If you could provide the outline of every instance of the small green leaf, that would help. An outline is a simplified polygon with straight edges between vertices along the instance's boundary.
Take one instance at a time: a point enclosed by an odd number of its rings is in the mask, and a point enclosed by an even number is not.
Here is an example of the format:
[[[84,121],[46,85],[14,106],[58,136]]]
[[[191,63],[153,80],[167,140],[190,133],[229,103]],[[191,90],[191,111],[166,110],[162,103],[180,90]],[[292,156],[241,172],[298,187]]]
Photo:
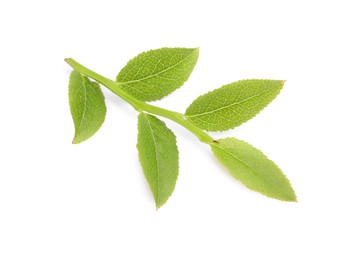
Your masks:
[[[253,79],[251,80],[242,80],[229,84],[199,97],[188,107],[185,114],[188,120],[189,120],[202,129],[210,131],[224,131],[236,127],[252,118],[264,108],[278,95],[284,84],[284,81],[276,80],[259,80]]]
[[[291,186],[289,181],[279,168],[260,151],[244,141],[241,141],[235,138],[224,138],[226,139],[221,139],[211,145],[212,150],[216,158],[224,165],[234,178],[238,179],[248,188],[261,193],[269,197],[285,201],[296,201],[296,196],[294,191]]]
[[[138,119],[138,141],[137,146],[140,161],[144,174],[152,192],[156,203],[157,208],[161,207],[168,199],[171,195],[175,187],[179,169],[178,159],[178,151],[176,143],[176,138],[172,131],[166,127],[164,123],[154,116],[140,112]]]
[[[96,133],[103,123],[106,115],[106,108],[103,94],[98,83],[90,81],[87,77],[82,75],[76,71],[73,71],[70,76],[69,87],[69,98],[70,108],[75,128],[75,135],[73,141],[74,144],[79,143],[86,140]]]
[[[124,90],[141,101],[152,101],[160,99],[166,96],[184,84],[184,83],[189,77],[197,61],[199,53],[199,49],[179,48],[160,48],[162,49],[151,50],[140,54],[128,62],[128,63],[119,73],[116,80]]]

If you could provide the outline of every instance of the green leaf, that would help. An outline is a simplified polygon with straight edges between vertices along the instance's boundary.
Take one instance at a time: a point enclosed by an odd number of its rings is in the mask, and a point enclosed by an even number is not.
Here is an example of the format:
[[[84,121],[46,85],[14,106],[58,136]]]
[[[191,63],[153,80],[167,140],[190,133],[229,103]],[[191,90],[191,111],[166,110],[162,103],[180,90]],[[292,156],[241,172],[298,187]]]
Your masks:
[[[156,203],[157,208],[161,207],[168,199],[174,190],[179,170],[178,159],[178,151],[176,143],[176,138],[172,131],[167,128],[165,124],[154,116],[140,112],[138,119],[138,141],[137,146],[140,161],[144,174],[152,192]]]
[[[73,141],[74,144],[79,143],[86,140],[96,133],[104,121],[106,113],[106,108],[103,94],[98,83],[90,81],[87,77],[82,75],[78,71],[73,71],[70,76],[69,87],[69,98],[70,108],[75,128],[75,135]]]
[[[197,61],[199,53],[199,49],[179,48],[160,48],[162,49],[151,50],[140,54],[128,62],[128,63],[120,72],[117,77],[116,81],[120,83],[121,87],[127,92],[141,101],[152,101],[160,99],[166,96],[184,84],[184,83],[189,77]]]
[[[216,143],[211,144],[212,151],[217,159],[224,165],[234,178],[239,180],[250,189],[261,193],[269,197],[285,201],[296,201],[296,196],[294,191],[291,186],[289,181],[279,168],[260,151],[244,141],[241,141],[235,138],[224,138],[226,139],[221,139]]]
[[[260,80],[252,79],[250,80],[242,80],[229,84],[199,97],[188,107],[185,114],[188,120],[189,120],[202,129],[210,131],[224,131],[236,127],[252,118],[264,108],[278,95],[284,84],[284,81],[276,80]]]

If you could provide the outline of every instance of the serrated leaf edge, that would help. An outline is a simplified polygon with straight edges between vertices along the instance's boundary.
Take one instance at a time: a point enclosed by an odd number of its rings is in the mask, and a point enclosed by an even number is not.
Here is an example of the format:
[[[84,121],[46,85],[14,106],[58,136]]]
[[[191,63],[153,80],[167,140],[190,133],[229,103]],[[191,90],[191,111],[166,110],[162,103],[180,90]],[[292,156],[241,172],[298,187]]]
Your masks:
[[[164,49],[191,49],[192,51],[192,52],[188,54],[185,58],[173,65],[157,73],[140,79],[128,81],[123,82],[119,81],[115,81],[117,82],[128,86],[127,84],[141,81],[157,76],[173,68],[182,63],[187,59],[195,52],[198,52],[197,57],[199,53],[199,48],[161,48],[159,49],[154,49],[138,54],[145,54],[145,53],[157,50]],[[136,58],[137,56],[135,57],[129,61],[128,62],[126,65]]]
[[[234,177],[232,173],[230,171],[227,166],[220,162],[223,167],[231,174],[231,176],[238,180],[246,187],[251,190],[259,193],[269,198],[283,201],[292,202],[297,202],[297,197],[295,192],[288,178],[279,167],[275,162],[270,159],[260,150],[255,147],[249,143],[245,141],[241,140],[231,137],[227,137],[226,139],[235,139],[240,141],[250,146],[260,153],[269,161],[275,165],[279,170],[283,176],[285,180],[291,189],[293,193],[294,197],[294,200],[285,200],[270,196],[266,194],[248,187],[238,178]],[[264,178],[261,175],[257,173],[249,166],[239,158],[233,154],[224,149],[219,145],[221,140],[220,138],[215,144],[215,142],[211,144],[211,147],[215,145],[224,152],[228,154],[238,160],[246,167],[252,172],[262,179]]]
[[[172,66],[168,68],[167,69],[153,75],[137,80],[127,81],[123,82],[117,80],[118,75],[117,74],[116,81],[119,85],[120,86],[124,86],[129,87],[133,89],[134,87],[128,84],[130,83],[137,82],[150,78],[154,76],[159,75],[170,69],[183,62],[187,59],[195,52],[197,52],[195,66],[198,60],[199,52],[200,48],[198,47],[194,48],[168,47],[163,47],[165,48],[153,49],[144,52],[142,52],[128,61],[124,67],[126,67],[131,61],[135,59],[138,55],[157,50],[164,49],[192,49],[193,51],[186,57],[179,62]],[[177,90],[182,86],[188,81],[189,77],[188,78],[181,86],[180,86],[175,89],[171,92],[159,98],[147,99],[144,101],[148,102],[152,102],[160,100],[168,96]],[[141,90],[135,89],[137,91],[142,92]],[[142,83],[146,85],[146,84],[142,82]]]
[[[281,91],[283,87],[286,80],[282,80],[262,79],[243,79],[245,80],[240,80],[227,84],[224,85],[199,96],[188,106],[185,113],[184,112],[184,116],[194,124],[196,125],[191,119],[191,117],[194,117],[198,115],[203,115],[207,113],[203,113],[194,115],[187,115],[187,111],[192,104],[198,99],[221,88],[225,87],[240,81],[247,81],[254,80],[269,81],[267,80],[274,81],[279,81],[282,83],[280,91]],[[251,120],[257,116],[260,113],[267,107],[271,104],[274,99],[270,102],[254,115],[254,116],[238,125],[233,127],[227,128],[223,130],[216,130],[214,131],[202,128],[200,129],[210,132],[222,132],[234,129]],[[265,90],[267,91],[262,91],[261,93],[236,103],[228,106],[226,106],[226,108],[243,102],[249,100],[258,96],[270,90]],[[213,112],[223,109],[223,107],[217,109],[212,111]]]
[[[178,155],[178,172],[176,176],[175,181],[174,188],[171,193],[168,197],[163,203],[159,204],[157,203],[158,199],[159,190],[157,185],[157,198],[155,198],[156,210],[157,210],[161,207],[167,202],[174,192],[176,187],[177,182],[180,170],[179,159],[179,152],[177,142],[177,138],[173,131],[169,128],[167,126],[164,122],[154,115],[143,112],[142,111],[139,115],[142,113],[145,117],[147,123],[151,130],[151,135],[153,140],[155,140],[153,133],[152,127],[147,117],[149,115],[154,117],[164,124],[165,127],[173,134],[175,141],[175,145]],[[156,150],[156,164],[157,172],[159,172],[158,168],[158,164],[157,148],[155,148]],[[150,186],[149,184],[148,186],[154,197],[154,195]],[[141,165],[141,160],[138,152],[138,158]],[[159,174],[157,174],[157,180],[159,183]],[[138,142],[137,145],[136,144],[138,150]]]
[[[105,116],[102,121],[100,125],[96,131],[89,137],[83,140],[78,141],[78,132],[82,125],[86,110],[85,108],[82,114],[80,124],[76,129],[76,125],[74,125],[75,127],[75,133],[72,142],[72,144],[78,144],[87,140],[93,136],[102,126],[105,120],[106,116],[107,109],[106,105],[104,106],[105,110]],[[100,93],[104,100],[104,96],[99,83],[94,81],[92,81],[86,76],[79,72],[75,70],[71,71],[77,73],[78,73],[81,78],[81,88],[84,88],[85,96],[85,105],[87,101],[87,91],[85,83],[86,79],[92,86],[95,86],[99,88],[100,89]],[[72,114],[72,110],[70,102],[70,98],[69,100],[69,104],[70,108],[71,115]],[[71,79],[71,75],[70,73],[69,82],[69,87],[70,89]],[[76,123],[74,122],[73,122],[74,124]]]

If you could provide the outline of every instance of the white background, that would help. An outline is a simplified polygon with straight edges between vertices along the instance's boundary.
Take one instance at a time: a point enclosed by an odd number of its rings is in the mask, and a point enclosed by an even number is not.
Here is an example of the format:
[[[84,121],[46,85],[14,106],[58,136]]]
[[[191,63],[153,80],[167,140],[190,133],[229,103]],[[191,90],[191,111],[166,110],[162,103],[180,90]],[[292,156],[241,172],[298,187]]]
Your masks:
[[[0,259],[77,259],[277,259],[359,259],[358,167],[358,70],[359,66],[358,13],[357,1],[90,1],[14,1],[0,2],[0,89]],[[249,190],[231,177],[212,155],[210,149],[181,127],[165,119],[166,124],[176,133],[180,152],[180,174],[175,191],[167,203],[157,211],[139,165],[136,148],[137,129],[136,114],[132,108],[104,88],[108,111],[105,123],[97,134],[82,144],[72,145],[73,125],[68,105],[67,88],[70,69],[62,59],[71,57],[103,75],[113,79],[130,58],[145,50],[166,47],[201,47],[200,57],[194,72],[183,87],[155,105],[182,112],[199,95],[236,80],[248,78],[286,79],[285,87],[276,100],[254,119],[238,128],[224,133],[213,133],[215,137],[233,136],[247,141],[263,151],[283,169],[296,191],[299,203],[286,203],[267,198]]]

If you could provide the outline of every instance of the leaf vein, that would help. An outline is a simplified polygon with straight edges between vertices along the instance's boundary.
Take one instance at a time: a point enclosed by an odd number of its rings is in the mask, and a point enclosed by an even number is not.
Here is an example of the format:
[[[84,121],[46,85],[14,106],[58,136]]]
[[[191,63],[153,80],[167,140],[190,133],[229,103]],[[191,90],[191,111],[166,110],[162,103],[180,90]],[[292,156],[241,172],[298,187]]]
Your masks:
[[[224,110],[237,105],[240,105],[246,101],[250,100],[259,96],[265,93],[270,91],[272,89],[267,89],[257,94],[247,98],[240,101],[238,101],[228,105],[219,107],[219,108],[212,110],[208,110],[204,112],[196,114],[188,115],[185,116],[189,118],[194,117],[203,116],[205,115],[214,113],[218,111]],[[226,101],[225,99],[225,101],[224,104]]]
[[[155,77],[168,71],[182,63],[186,60],[192,55],[194,51],[193,51],[190,53],[184,58],[180,60],[180,61],[173,65],[169,67],[154,74],[146,76],[146,77],[134,80],[127,81],[123,82],[120,83],[123,83],[128,84],[136,82],[140,82],[147,79]],[[142,67],[141,67],[136,75],[137,76]]]

